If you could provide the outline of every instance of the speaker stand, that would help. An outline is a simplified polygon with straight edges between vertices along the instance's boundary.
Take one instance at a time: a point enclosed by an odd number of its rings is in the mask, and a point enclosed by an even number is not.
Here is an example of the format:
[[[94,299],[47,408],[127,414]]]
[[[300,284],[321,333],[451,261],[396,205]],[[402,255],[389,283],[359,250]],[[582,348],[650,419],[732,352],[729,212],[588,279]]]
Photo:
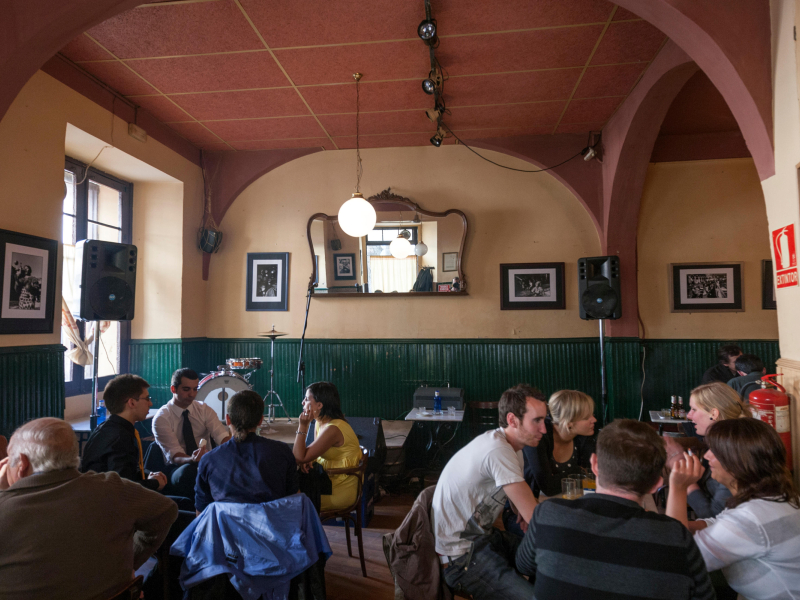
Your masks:
[[[98,424],[97,422],[98,418],[97,409],[99,402],[97,398],[98,396],[98,376],[99,354],[100,322],[95,320],[94,325],[94,337],[93,360],[92,393],[92,411],[90,417],[90,428],[93,432]]]
[[[605,319],[599,319],[600,358],[601,366],[601,413],[603,426],[607,425],[607,389],[606,370],[604,346],[604,323]]]

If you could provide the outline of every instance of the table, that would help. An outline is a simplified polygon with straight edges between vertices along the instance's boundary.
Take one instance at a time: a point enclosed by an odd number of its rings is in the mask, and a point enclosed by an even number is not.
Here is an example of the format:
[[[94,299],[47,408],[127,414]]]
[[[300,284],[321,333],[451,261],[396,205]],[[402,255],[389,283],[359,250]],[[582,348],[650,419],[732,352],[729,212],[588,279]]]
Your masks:
[[[274,422],[269,424],[269,431],[265,427],[259,430],[259,435],[271,439],[283,442],[289,445],[293,445],[299,425],[298,420],[294,417],[291,423],[285,418],[275,418]],[[383,429],[387,449],[402,448],[412,427],[413,423],[407,423],[403,421],[381,420],[381,424]],[[267,425],[266,421],[263,425]]]
[[[650,418],[653,423],[658,423],[659,427],[658,431],[659,435],[663,435],[663,424],[683,424],[689,422],[686,418],[683,419],[667,417],[662,417],[660,411],[651,410],[649,413]]]
[[[424,471],[437,471],[436,460],[442,448],[454,438],[459,427],[465,416],[465,411],[455,411],[455,415],[451,416],[445,409],[442,415],[433,415],[432,411],[424,411],[429,414],[422,414],[417,408],[413,408],[405,417],[405,421],[412,421],[423,436],[422,442],[417,435],[419,456],[415,456],[412,448],[409,456],[408,451],[406,460],[407,466],[411,466],[413,470],[422,469],[423,475],[419,478],[424,489]],[[453,431],[449,440],[445,441],[443,433]]]

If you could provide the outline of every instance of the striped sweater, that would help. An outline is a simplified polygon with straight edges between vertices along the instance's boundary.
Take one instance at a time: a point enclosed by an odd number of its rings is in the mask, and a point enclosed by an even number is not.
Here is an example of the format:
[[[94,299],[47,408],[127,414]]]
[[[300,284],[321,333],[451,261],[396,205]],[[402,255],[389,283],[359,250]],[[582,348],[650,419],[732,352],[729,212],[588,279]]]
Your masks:
[[[516,556],[517,568],[535,582],[535,599],[540,600],[587,600],[656,599],[663,600],[714,599],[715,595],[702,557],[689,531],[672,518],[646,511],[635,502],[607,494],[593,494],[576,500],[553,499],[542,503],[535,510],[528,530]]]

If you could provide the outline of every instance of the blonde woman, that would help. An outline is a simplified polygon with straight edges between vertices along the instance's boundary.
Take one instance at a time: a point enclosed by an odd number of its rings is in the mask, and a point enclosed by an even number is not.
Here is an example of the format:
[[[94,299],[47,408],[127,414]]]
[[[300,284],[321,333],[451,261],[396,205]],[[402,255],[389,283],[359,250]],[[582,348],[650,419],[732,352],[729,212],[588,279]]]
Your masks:
[[[710,426],[719,421],[752,416],[749,409],[745,407],[738,393],[726,384],[715,382],[699,386],[692,391],[689,400],[690,410],[687,415],[687,419],[693,422],[698,436],[705,436]],[[712,518],[721,513],[731,495],[727,488],[713,479],[706,463],[704,463],[705,471],[700,480],[688,487],[688,503],[699,518]],[[683,457],[683,449],[671,438],[665,438],[668,455],[668,465],[672,465],[677,457]]]

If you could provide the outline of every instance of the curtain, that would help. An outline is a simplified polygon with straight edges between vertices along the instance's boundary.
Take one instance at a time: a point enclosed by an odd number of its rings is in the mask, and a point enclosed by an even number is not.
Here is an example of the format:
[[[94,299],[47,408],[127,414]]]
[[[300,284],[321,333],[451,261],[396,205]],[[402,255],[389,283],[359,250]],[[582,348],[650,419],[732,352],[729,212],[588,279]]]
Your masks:
[[[66,357],[76,364],[83,366],[87,366],[93,363],[93,356],[90,349],[94,339],[94,322],[86,322],[85,327],[87,337],[85,341],[81,339],[80,331],[70,309],[65,299],[62,296],[62,329],[69,340],[75,347],[66,352]],[[100,321],[100,333],[107,331],[110,326],[110,321]]]
[[[416,279],[416,256],[411,256],[404,259],[398,259],[391,256],[369,256],[372,281],[370,290],[371,294],[379,290],[385,293],[395,292],[408,292],[412,290]]]

